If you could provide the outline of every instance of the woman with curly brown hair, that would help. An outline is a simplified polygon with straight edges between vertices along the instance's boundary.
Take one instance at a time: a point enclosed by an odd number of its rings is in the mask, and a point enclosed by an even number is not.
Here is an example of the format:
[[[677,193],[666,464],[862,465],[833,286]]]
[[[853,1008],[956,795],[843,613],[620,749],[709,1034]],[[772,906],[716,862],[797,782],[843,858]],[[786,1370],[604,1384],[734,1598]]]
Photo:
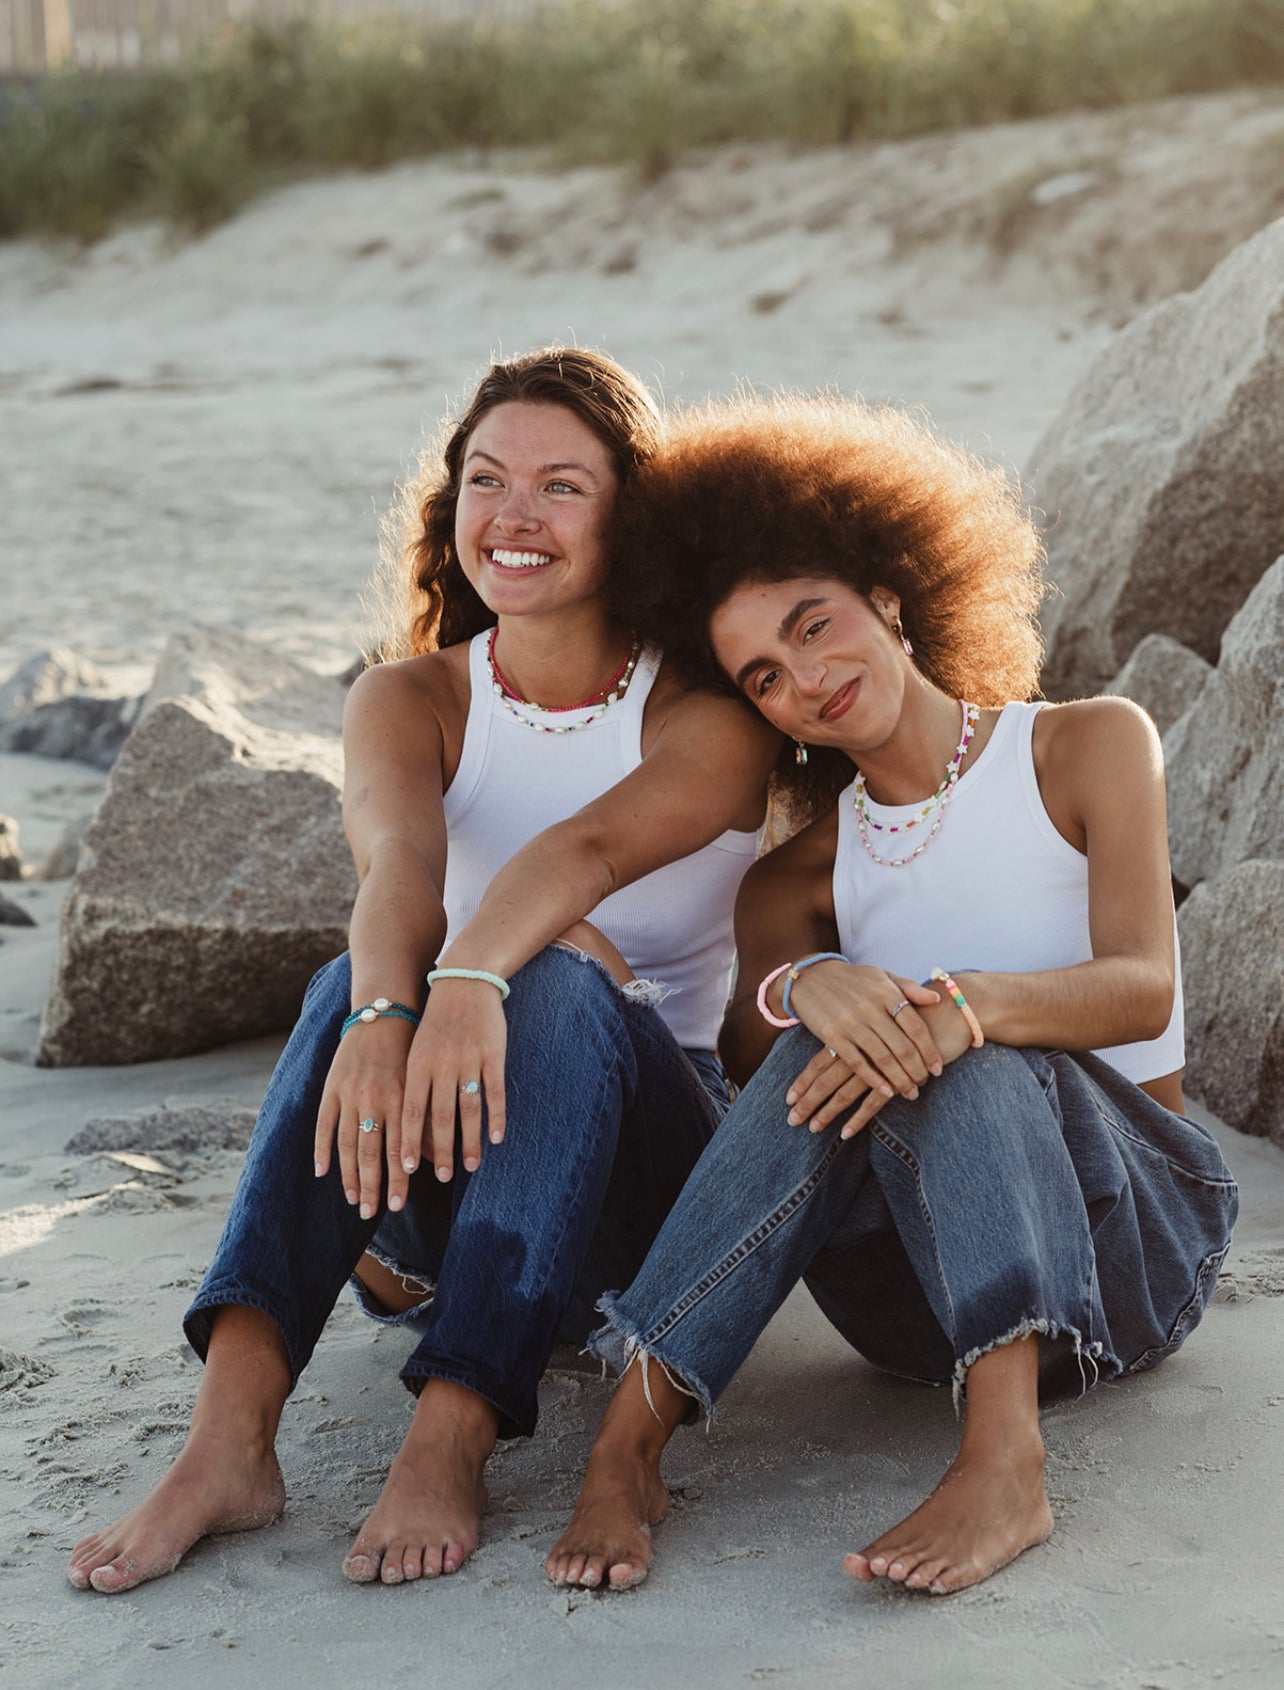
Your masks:
[[[368,670],[352,688],[345,719],[344,820],[360,877],[347,954],[318,974],[268,1090],[217,1255],[184,1322],[205,1369],[185,1449],[141,1506],[76,1546],[67,1573],[77,1587],[116,1593],[171,1571],[199,1536],[268,1524],[286,1498],[274,1440],[282,1409],[349,1275],[369,1312],[421,1335],[401,1375],[418,1400],[410,1429],[343,1567],[350,1580],[393,1584],[455,1571],[475,1546],[485,1497],[481,1470],[497,1439],[534,1432],[537,1384],[557,1337],[584,1337],[603,1288],[631,1279],[727,1101],[713,1046],[730,979],[734,890],[755,853],[778,736],[738,702],[689,685],[605,599],[615,504],[658,440],[659,414],[641,383],[601,354],[551,348],[494,367],[406,493],[398,550],[411,588],[408,655]]]
[[[975,1584],[1051,1533],[1038,1402],[1155,1365],[1198,1323],[1229,1241],[1238,1196],[1212,1136],[1181,1113],[1182,1026],[1159,741],[1149,718],[1123,699],[1033,704],[1040,647],[1033,616],[1042,595],[1039,537],[1004,478],[897,412],[832,401],[743,401],[698,412],[675,427],[622,513],[622,561],[614,586],[696,676],[716,673],[794,742],[782,780],[803,829],[749,870],[736,903],[740,980],[718,1043],[728,1073],[743,1086],[629,1290],[603,1300],[607,1323],[590,1344],[623,1375],[591,1456],[578,1511],[546,1563],[555,1582],[626,1587],[646,1576],[651,1527],[666,1509],[659,1454],[679,1422],[714,1402],[799,1277],[847,1340],[877,1366],[967,1395],[959,1455],[921,1507],[844,1560],[849,1575],[943,1593]]]

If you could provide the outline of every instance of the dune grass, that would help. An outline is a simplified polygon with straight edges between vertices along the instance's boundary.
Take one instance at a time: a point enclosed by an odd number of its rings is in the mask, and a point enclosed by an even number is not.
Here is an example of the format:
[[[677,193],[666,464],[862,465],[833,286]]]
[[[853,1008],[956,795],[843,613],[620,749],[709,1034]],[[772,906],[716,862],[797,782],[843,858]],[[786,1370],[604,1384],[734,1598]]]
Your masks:
[[[517,145],[534,146],[549,163],[625,163],[654,178],[686,147],[732,140],[777,140],[811,146],[1284,81],[1284,0],[647,0],[560,0],[521,22],[423,22],[401,16],[344,25],[233,28],[181,65],[125,74],[72,72],[0,87],[0,237],[52,233],[89,243],[126,217],[159,214],[194,232],[210,227],[263,187],[292,176],[338,168],[376,168],[406,157]]]

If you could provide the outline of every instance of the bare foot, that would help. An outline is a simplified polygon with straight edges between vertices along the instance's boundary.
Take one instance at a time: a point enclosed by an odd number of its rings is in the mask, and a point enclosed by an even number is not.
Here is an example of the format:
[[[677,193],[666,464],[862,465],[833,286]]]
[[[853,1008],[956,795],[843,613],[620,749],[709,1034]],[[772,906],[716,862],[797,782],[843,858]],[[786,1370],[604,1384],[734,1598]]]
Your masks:
[[[1043,1484],[1043,1449],[1040,1441],[1018,1456],[1010,1452],[979,1457],[962,1451],[930,1497],[906,1519],[861,1551],[844,1557],[844,1569],[857,1581],[868,1582],[882,1576],[934,1594],[953,1593],[980,1582],[1006,1565],[1027,1548],[1048,1540],[1054,1524]]]
[[[75,1545],[66,1574],[76,1588],[116,1594],[175,1571],[183,1556],[202,1536],[255,1529],[271,1524],[281,1517],[285,1503],[285,1485],[270,1441],[265,1445],[220,1431],[193,1432],[174,1464],[144,1501],[111,1526]]]
[[[668,1511],[668,1493],[659,1476],[658,1454],[650,1461],[633,1450],[596,1446],[591,1455],[574,1517],[546,1559],[546,1574],[556,1584],[622,1590],[634,1588],[646,1578],[652,1559],[651,1529]]]
[[[471,1392],[447,1381],[430,1380],[421,1394],[412,1425],[394,1461],[381,1494],[344,1561],[343,1572],[351,1582],[394,1584],[456,1572],[478,1544],[480,1520],[488,1499],[481,1473],[496,1441],[497,1415],[491,1405]]]

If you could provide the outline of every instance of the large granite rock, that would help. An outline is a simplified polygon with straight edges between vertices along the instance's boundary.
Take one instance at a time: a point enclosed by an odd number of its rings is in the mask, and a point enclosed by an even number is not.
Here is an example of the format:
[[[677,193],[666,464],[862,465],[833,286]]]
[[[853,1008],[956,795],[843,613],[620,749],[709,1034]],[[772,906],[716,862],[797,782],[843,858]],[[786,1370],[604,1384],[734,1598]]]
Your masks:
[[[71,650],[57,648],[29,659],[0,688],[0,751],[32,753],[49,757],[77,759],[104,769],[111,768],[139,712],[140,699],[119,695],[104,672]]]
[[[1217,878],[1247,858],[1284,858],[1284,556],[1269,568],[1225,632],[1221,660],[1191,709],[1165,735],[1171,860],[1175,877],[1186,886]]]
[[[228,631],[199,630],[171,639],[141,714],[113,770],[104,800],[82,847],[80,864],[64,906],[57,973],[43,1022],[39,1060],[44,1065],[112,1064],[173,1056],[286,1027],[295,1017],[308,979],[320,964],[343,948],[356,881],[340,818],[342,686]]]
[[[1252,860],[1235,867],[1220,881],[1197,887],[1179,913],[1186,1010],[1187,1069],[1185,1087],[1229,1124],[1247,1133],[1268,1136],[1284,1148],[1284,862]]]
[[[1102,350],[1073,390],[1061,413],[1036,447],[1025,475],[1048,522],[1048,573],[1063,595],[1047,602],[1043,623],[1049,651],[1042,684],[1053,698],[1098,691],[1147,633],[1165,633],[1215,662],[1221,633],[1280,549],[1284,520],[1284,219],[1238,247],[1195,292],[1174,297],[1140,315]]]
[[[1105,693],[1126,697],[1146,710],[1162,734],[1191,707],[1198,698],[1213,669],[1204,659],[1187,647],[1163,635],[1149,635],[1137,646],[1120,672],[1104,689]]]

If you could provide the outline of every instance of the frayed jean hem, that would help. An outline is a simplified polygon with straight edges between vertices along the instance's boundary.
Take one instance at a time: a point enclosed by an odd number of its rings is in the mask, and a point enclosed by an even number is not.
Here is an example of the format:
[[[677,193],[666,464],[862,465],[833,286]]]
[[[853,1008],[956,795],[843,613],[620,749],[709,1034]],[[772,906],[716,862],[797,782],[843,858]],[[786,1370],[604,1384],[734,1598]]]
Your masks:
[[[972,1367],[986,1355],[1010,1344],[1034,1336],[1050,1341],[1065,1339],[1070,1341],[1079,1367],[1081,1384],[1080,1397],[1099,1384],[1116,1377],[1123,1372],[1122,1364],[1114,1355],[1107,1355],[1102,1341],[1085,1341],[1079,1328],[1044,1317],[1026,1317],[1002,1335],[969,1350],[955,1362],[952,1386],[953,1405],[957,1417],[966,1398],[966,1378]]]
[[[655,1348],[645,1345],[642,1334],[631,1330],[618,1311],[618,1299],[616,1293],[607,1293],[596,1303],[607,1322],[588,1337],[586,1349],[603,1363],[604,1373],[609,1368],[620,1380],[636,1359],[639,1365],[645,1397],[649,1407],[655,1412],[650,1385],[649,1369],[652,1363],[659,1365],[670,1385],[691,1400],[691,1407],[683,1418],[682,1424],[693,1424],[702,1413],[710,1425],[717,1411],[707,1386],[678,1369]]]

